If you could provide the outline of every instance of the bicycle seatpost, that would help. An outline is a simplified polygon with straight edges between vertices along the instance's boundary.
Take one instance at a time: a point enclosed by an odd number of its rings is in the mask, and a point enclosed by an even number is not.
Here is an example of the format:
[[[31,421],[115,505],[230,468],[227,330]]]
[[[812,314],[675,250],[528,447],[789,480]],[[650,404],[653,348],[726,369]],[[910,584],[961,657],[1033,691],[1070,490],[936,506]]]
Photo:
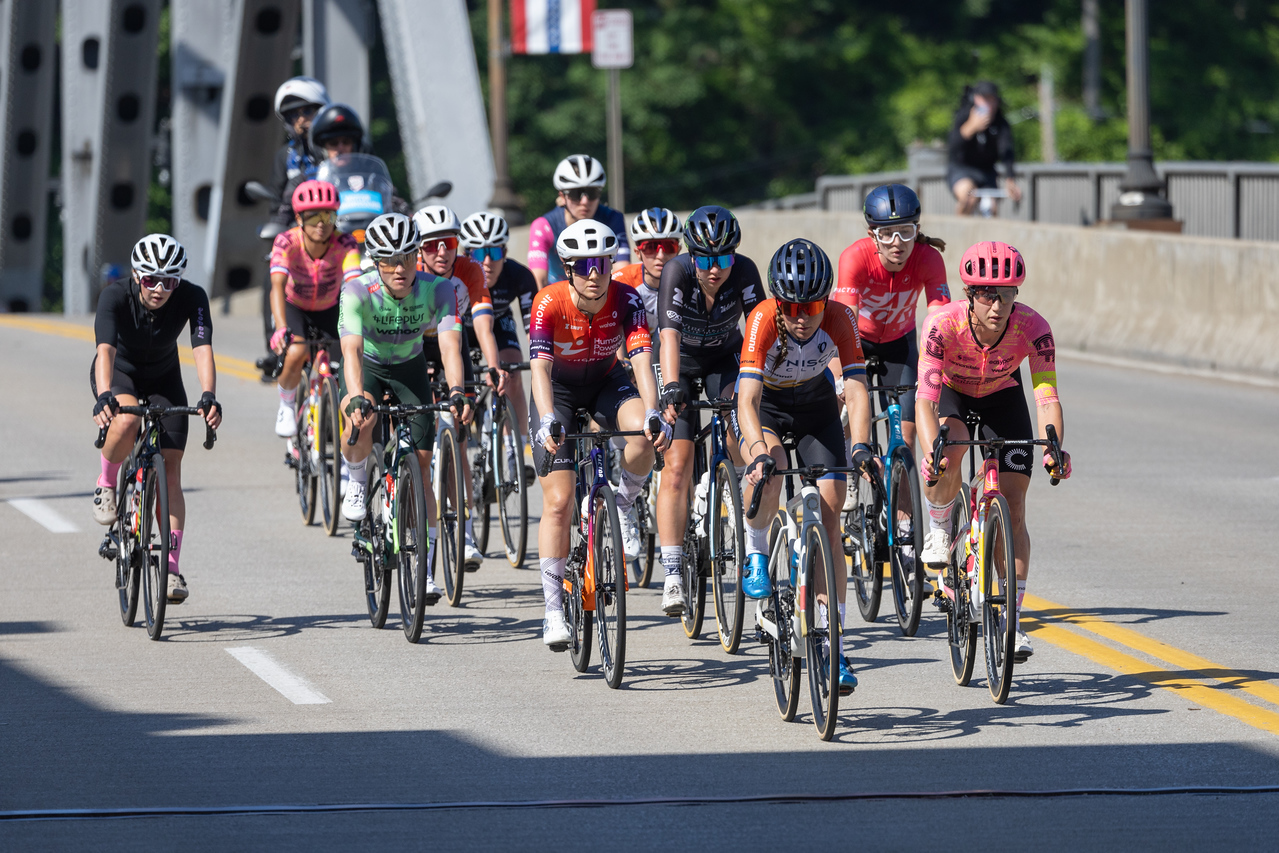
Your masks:
[[[763,462],[764,468],[764,477],[755,487],[752,494],[752,498],[746,516],[749,519],[754,519],[757,515],[762,494],[763,487],[776,468],[776,461],[770,456]]]
[[[930,467],[934,473],[940,475],[940,468],[941,460],[944,459],[944,450],[948,436],[949,430],[949,425],[943,424],[939,427],[939,432],[934,442],[931,453]],[[933,488],[939,480],[940,476],[935,479],[930,479],[926,480],[926,485]]]
[[[1053,467],[1054,470],[1061,470],[1063,466],[1062,453],[1055,425],[1047,424],[1045,430],[1049,445],[1049,451],[1052,457]],[[1056,477],[1050,477],[1050,484],[1054,486],[1060,484],[1060,479]]]

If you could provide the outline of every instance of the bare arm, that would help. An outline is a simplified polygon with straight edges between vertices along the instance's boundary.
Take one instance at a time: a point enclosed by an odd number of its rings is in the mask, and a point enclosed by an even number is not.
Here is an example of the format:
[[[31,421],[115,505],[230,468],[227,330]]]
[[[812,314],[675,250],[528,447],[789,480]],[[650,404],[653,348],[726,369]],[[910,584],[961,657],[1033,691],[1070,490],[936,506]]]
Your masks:
[[[1046,427],[1050,424],[1054,426],[1059,441],[1064,443],[1064,423],[1062,407],[1058,401],[1037,405],[1038,438],[1047,439]]]
[[[552,361],[544,358],[531,358],[530,364],[533,398],[539,413],[543,416],[554,413],[554,397],[552,389],[551,375]],[[559,448],[559,442],[552,437],[545,442],[544,447],[552,454]]]
[[[870,407],[865,376],[861,375],[844,379],[844,400],[848,414],[851,438],[854,445],[867,443],[870,435]]]
[[[635,379],[635,383],[646,408],[656,410],[659,404],[659,396],[655,376],[652,369],[651,352],[640,352],[631,358]]]
[[[462,351],[462,333],[458,331],[446,331],[440,330],[438,334],[440,349],[446,380],[450,388],[464,388],[465,374]],[[461,412],[454,411],[454,416],[459,418],[465,424],[470,422],[471,409],[468,404]]]
[[[95,385],[100,394],[110,391],[115,357],[117,351],[116,347],[106,343],[97,345],[97,357],[94,367]],[[114,416],[112,410],[108,407],[94,416],[94,420],[100,428],[108,426]]]
[[[532,269],[531,271],[535,279],[539,291],[548,285],[548,271],[540,269]]]
[[[748,463],[759,455],[757,449],[764,446],[763,433],[759,415],[759,407],[762,397],[763,383],[755,379],[742,376],[739,383],[737,412],[743,440],[746,444],[743,456]]]
[[[495,317],[491,314],[486,313],[479,316],[473,316],[473,327],[485,361],[489,366],[497,369],[499,377],[497,391],[500,395],[505,392],[507,372],[501,368],[496,341],[493,331]],[[487,383],[489,379],[486,371],[484,378]]]
[[[273,320],[276,329],[284,328],[286,324],[286,307],[285,284],[287,280],[286,273],[271,273],[271,286],[270,301]]]
[[[343,335],[340,340],[340,344],[342,356],[342,367],[346,381],[348,398],[363,395],[363,335]],[[359,408],[349,415],[352,425],[359,430],[365,423],[365,417]]]
[[[203,345],[193,349],[193,357],[202,392],[216,395],[216,367],[212,345]],[[207,424],[216,430],[219,426],[222,419],[220,410],[216,406],[211,406],[205,411],[204,416]]]

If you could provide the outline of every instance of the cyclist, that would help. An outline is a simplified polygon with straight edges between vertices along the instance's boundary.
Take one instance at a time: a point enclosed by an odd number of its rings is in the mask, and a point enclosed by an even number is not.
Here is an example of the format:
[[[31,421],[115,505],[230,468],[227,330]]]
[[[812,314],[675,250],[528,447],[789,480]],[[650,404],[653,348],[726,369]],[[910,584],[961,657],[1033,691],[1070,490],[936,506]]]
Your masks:
[[[293,338],[338,340],[339,293],[343,282],[361,275],[359,245],[352,236],[336,231],[335,224],[339,202],[336,187],[326,182],[308,180],[298,186],[291,199],[298,226],[278,234],[274,241],[270,265],[272,311],[275,327],[271,342],[272,351],[284,358],[278,386],[280,402],[275,429],[277,436],[289,438],[297,431],[296,396],[303,366],[309,355],[308,345],[289,342]]]
[[[654,449],[663,450],[669,439],[669,426],[664,424],[659,435],[648,433],[648,420],[658,414],[657,390],[651,367],[650,339],[642,300],[632,288],[609,279],[610,267],[619,241],[606,225],[585,219],[564,228],[556,243],[556,254],[567,269],[568,279],[544,288],[534,301],[530,338],[533,393],[529,424],[534,460],[539,472],[548,452],[553,458],[550,473],[542,478],[543,515],[539,528],[539,554],[546,611],[543,628],[543,642],[560,651],[572,636],[563,615],[563,577],[568,553],[570,521],[575,494],[575,465],[573,441],[555,440],[554,424],[571,431],[577,409],[587,409],[599,425],[620,430],[644,430],[645,439],[629,436],[621,460],[621,477],[617,495],[618,514],[628,514],[654,464]],[[634,367],[635,382],[633,386],[615,353],[624,344]]]
[[[497,369],[500,378],[495,393],[505,392],[506,371],[501,369],[496,340],[493,332],[494,314],[492,302],[482,267],[467,256],[458,256],[461,222],[450,208],[440,205],[431,205],[418,210],[413,219],[422,239],[417,268],[427,273],[451,279],[454,283],[458,319],[467,326],[470,337],[475,339],[487,363]],[[462,453],[462,469],[471,510],[465,521],[464,565],[470,572],[479,569],[483,556],[474,543],[473,520],[476,512],[469,468],[468,454]],[[469,345],[463,350],[464,382],[471,382],[473,377]],[[427,361],[437,360],[439,353],[428,341]],[[491,386],[492,382],[486,370],[483,381]]]
[[[751,259],[736,252],[742,238],[739,223],[730,211],[717,205],[697,208],[684,225],[683,236],[690,253],[676,257],[662,268],[658,305],[662,370],[662,406],[666,419],[674,425],[674,437],[661,478],[657,499],[657,519],[664,573],[663,611],[677,617],[684,610],[681,569],[697,419],[696,410],[685,408],[692,395],[691,379],[703,378],[708,398],[732,396],[737,381],[742,340],[738,322],[766,298],[757,267]],[[728,447],[737,467],[743,465],[740,453],[731,441]]]
[[[99,296],[95,321],[96,354],[90,370],[90,386],[96,398],[92,416],[99,427],[110,426],[101,455],[101,472],[94,488],[93,509],[95,521],[106,526],[115,522],[117,476],[137,437],[140,425],[139,416],[115,414],[119,406],[134,406],[144,399],[150,404],[168,407],[189,405],[180,369],[177,341],[184,327],[189,327],[195,365],[202,393],[197,405],[210,428],[219,428],[223,412],[215,397],[216,369],[212,345],[212,325],[208,296],[202,288],[181,277],[186,267],[186,249],[168,234],[148,234],[136,243],[131,254],[131,276],[108,285]],[[169,502],[170,543],[167,597],[175,605],[184,602],[190,594],[179,564],[185,524],[185,503],[181,485],[181,465],[189,425],[184,415],[162,419],[159,441],[165,464]]]
[[[500,361],[510,363],[524,360],[512,306],[518,301],[526,335],[529,331],[533,298],[537,291],[537,282],[529,269],[508,256],[509,225],[501,215],[489,212],[477,212],[461,222],[460,241],[470,260],[481,267],[493,306],[495,322],[493,331]],[[516,424],[527,423],[527,403],[520,370],[507,373],[504,394],[512,405]],[[526,466],[512,458],[507,469],[514,471]],[[473,347],[479,345],[472,328],[468,342]],[[531,480],[532,472],[530,467],[525,477]],[[513,455],[514,446],[507,449]]]
[[[1045,438],[1048,423],[1064,438],[1063,416],[1056,386],[1054,341],[1048,322],[1028,306],[1016,302],[1019,287],[1025,279],[1025,261],[1016,248],[1000,242],[981,242],[967,249],[960,263],[960,277],[966,288],[967,301],[953,303],[927,319],[919,365],[918,426],[922,449],[930,448],[943,422],[949,426],[952,440],[969,440],[965,415],[980,413],[983,433],[1011,440],[1032,439],[1033,433],[1019,368],[1028,358],[1037,409],[1038,437]],[[965,447],[948,448],[940,472],[931,470],[931,452],[922,453],[921,474],[925,480],[940,475],[937,484],[923,489],[931,522],[922,557],[925,563],[939,568],[949,561],[950,538],[947,530],[962,478],[961,463]],[[1011,446],[999,454],[1000,486],[1010,508],[1017,577],[1017,612],[1019,617],[1028,574],[1030,540],[1025,521],[1025,498],[1033,468],[1028,448]],[[1052,476],[1065,480],[1071,473],[1069,454],[1063,453],[1063,468],[1051,470],[1051,457],[1046,451],[1042,462]],[[1034,653],[1027,637],[1018,626],[1015,655],[1020,661]]]
[[[918,350],[915,317],[920,294],[925,294],[929,316],[950,301],[945,265],[938,249],[944,249],[944,241],[922,235],[919,228],[920,202],[915,192],[902,184],[891,184],[875,188],[867,197],[863,208],[869,234],[846,248],[840,256],[837,283],[830,297],[851,307],[856,314],[864,355],[879,356],[886,370],[881,382],[886,385],[915,385]],[[912,448],[915,437],[915,394],[911,392],[901,396],[903,441]],[[887,407],[886,395],[881,395],[881,407]]]
[[[540,289],[548,284],[565,280],[565,271],[555,252],[559,235],[570,225],[578,221],[592,220],[606,225],[618,240],[615,266],[622,266],[630,262],[630,252],[624,237],[625,224],[623,214],[600,202],[606,178],[601,162],[587,155],[574,154],[561,161],[553,174],[553,184],[558,193],[556,207],[532,222],[529,235],[528,266],[533,273]]]
[[[654,207],[641,212],[632,220],[629,230],[630,239],[640,259],[640,263],[628,264],[615,271],[613,278],[636,289],[643,299],[651,335],[655,364],[658,364],[659,341],[657,337],[658,295],[662,272],[667,263],[681,252],[680,240],[683,234],[682,226],[677,216],[669,209]]]
[[[846,466],[847,458],[837,393],[827,365],[837,357],[843,374],[843,397],[854,439],[851,464],[862,469],[873,459],[867,441],[870,424],[864,362],[854,313],[843,304],[827,302],[835,276],[828,256],[811,241],[796,238],[779,248],[769,264],[769,283],[775,298],[762,302],[749,314],[742,351],[737,413],[743,455],[751,460],[743,485],[746,502],[772,465],[785,466],[787,457],[780,436],[793,434],[801,462],[806,465]],[[768,529],[783,486],[779,477],[765,481],[758,515],[747,520],[744,594],[753,599],[767,598],[772,592],[767,553]],[[841,629],[844,623],[847,576],[842,563],[840,517],[846,483],[845,474],[827,474],[819,479],[823,523],[839,566],[838,613]],[[840,692],[851,691],[858,683],[840,641]],[[819,610],[819,627],[829,616],[828,606]],[[830,597],[818,573],[819,596]]]
[[[377,268],[342,285],[340,325],[344,385],[342,407],[348,416],[341,448],[349,467],[349,482],[342,508],[343,516],[354,523],[364,518],[368,456],[371,451],[377,417],[368,408],[382,402],[384,393],[390,391],[404,406],[430,403],[432,396],[423,349],[423,333],[433,324],[441,341],[441,361],[450,389],[453,415],[465,418],[470,415],[462,384],[461,325],[457,318],[452,281],[415,269],[421,240],[412,219],[399,213],[388,213],[375,218],[366,231],[365,248]],[[410,419],[414,447],[425,480],[430,469],[435,429],[434,417],[419,414]],[[428,578],[427,603],[435,604],[440,592],[432,576]],[[427,488],[426,499],[427,519],[436,519],[433,489]],[[360,431],[355,446],[347,442],[352,426]],[[427,529],[432,549],[437,539],[437,527]],[[427,565],[433,564],[432,555],[428,553]]]

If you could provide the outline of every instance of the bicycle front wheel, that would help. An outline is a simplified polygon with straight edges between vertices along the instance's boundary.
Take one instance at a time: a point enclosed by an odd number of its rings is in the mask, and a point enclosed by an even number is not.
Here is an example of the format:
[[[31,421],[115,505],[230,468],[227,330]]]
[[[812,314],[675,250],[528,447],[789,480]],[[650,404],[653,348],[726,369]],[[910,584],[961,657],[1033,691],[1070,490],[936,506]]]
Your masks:
[[[795,612],[795,589],[790,585],[789,542],[780,529],[771,539],[769,567],[774,593],[770,600],[772,617],[777,632],[777,636],[768,635],[770,670],[773,680],[777,707],[783,721],[789,722],[794,720],[798,708],[801,671],[801,658],[797,655],[793,643],[792,618]]]
[[[892,528],[888,532],[891,543],[888,556],[891,568],[895,611],[901,632],[908,637],[913,637],[918,628],[923,600],[924,578],[923,566],[920,560],[924,526],[917,473],[909,449],[900,446],[890,462],[887,524]]]
[[[490,504],[494,493],[493,480],[494,472],[488,457],[492,448],[478,447],[470,451],[470,473],[474,508],[473,527],[475,545],[481,554],[486,554],[489,537],[489,525],[491,517]]]
[[[363,557],[366,604],[372,627],[379,630],[384,626],[389,609],[391,587],[390,580],[391,568],[385,546],[386,538],[385,523],[382,517],[384,478],[383,448],[375,443],[368,458],[368,474],[367,509],[364,518],[359,524],[359,532],[368,545]]]
[[[851,579],[859,610],[864,622],[874,622],[877,618],[882,598],[883,574],[876,555],[877,524],[880,502],[876,483],[859,476],[850,479],[849,487],[856,489],[856,502],[854,507],[844,515],[844,535],[848,541],[844,551],[851,559]]]
[[[430,567],[428,563],[429,539],[422,473],[415,454],[406,454],[400,459],[396,480],[395,540],[398,544],[399,600],[404,634],[409,643],[417,643],[422,633],[426,603],[426,581]]]
[[[323,379],[319,409],[319,422],[316,429],[316,444],[318,461],[319,499],[326,533],[330,536],[335,536],[340,526],[341,482],[342,458],[340,453],[341,439],[341,416],[339,410],[339,397],[336,380],[329,375]]]
[[[820,524],[811,524],[805,532],[805,545],[802,556],[807,584],[800,591],[807,632],[805,639],[807,665],[814,724],[822,741],[832,740],[837,724],[839,693],[839,635],[837,598],[835,594],[836,575],[826,531]],[[816,583],[818,570],[823,573],[829,606],[825,625],[818,627],[819,614]]]
[[[448,601],[451,606],[457,607],[461,601],[465,573],[464,560],[465,493],[457,435],[451,426],[441,421],[437,425],[439,430],[436,444],[434,482],[436,502],[438,538],[437,549],[440,555]]]
[[[626,645],[626,559],[621,540],[621,530],[612,488],[603,485],[596,493],[594,508],[594,522],[593,535],[590,545],[595,584],[595,620],[599,643],[601,667],[609,688],[619,688],[623,677]]]
[[[144,476],[144,490],[141,511],[139,545],[147,629],[150,639],[158,640],[162,633],[167,604],[168,562],[170,542],[169,500],[164,458],[156,453]]]
[[[965,542],[969,532],[969,490],[967,484],[962,484],[952,515],[952,549],[949,561],[945,569],[947,578],[946,583],[952,595],[947,612],[948,636],[953,675],[958,686],[967,686],[971,679],[976,653],[977,629],[971,618],[972,610],[967,570],[969,562]]]
[[[711,570],[719,640],[726,653],[734,655],[740,646],[745,599],[740,581],[745,552],[744,537],[744,515],[742,510],[740,490],[734,468],[728,460],[721,460],[715,471],[714,487],[710,496]]]
[[[143,562],[138,527],[142,503],[142,490],[138,488],[136,476],[122,477],[117,488],[117,535],[116,584],[122,621],[126,627],[132,627],[135,621]],[[126,463],[124,471],[130,467]]]
[[[984,639],[989,691],[996,704],[1005,704],[1011,687],[1016,636],[1016,579],[1009,507],[1003,495],[995,495],[988,505],[981,535],[980,585],[982,592],[982,631]]]
[[[632,581],[639,588],[647,588],[651,582],[656,545],[655,526],[653,519],[653,505],[650,499],[657,487],[656,480],[659,474],[655,472],[647,478],[635,503],[638,529],[643,540],[643,553],[637,558],[629,563]]]
[[[515,568],[522,566],[526,555],[528,528],[527,486],[524,475],[524,456],[521,432],[516,426],[510,407],[504,407],[495,429],[495,457],[493,466],[496,480],[495,487],[499,518],[508,562]]]

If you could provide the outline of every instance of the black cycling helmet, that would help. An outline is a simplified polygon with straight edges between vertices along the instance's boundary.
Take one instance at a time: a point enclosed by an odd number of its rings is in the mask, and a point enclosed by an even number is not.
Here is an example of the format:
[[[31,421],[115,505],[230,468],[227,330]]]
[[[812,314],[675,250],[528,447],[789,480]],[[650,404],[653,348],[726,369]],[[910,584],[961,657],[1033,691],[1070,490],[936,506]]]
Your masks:
[[[921,206],[917,194],[907,186],[895,183],[877,187],[867,195],[864,205],[864,215],[869,226],[874,227],[905,222],[918,222],[921,212]]]
[[[776,251],[769,264],[768,279],[773,295],[781,301],[797,303],[815,302],[826,298],[833,288],[834,272],[830,259],[822,249],[810,240],[800,238],[789,241]]]
[[[330,104],[320,111],[313,119],[309,133],[309,146],[316,160],[323,160],[325,156],[323,145],[326,141],[345,137],[353,140],[355,152],[362,150],[365,129],[357,113],[350,107],[344,104]]]
[[[739,224],[734,215],[724,207],[711,205],[698,208],[690,216],[684,226],[683,233],[685,242],[690,253],[701,255],[718,255],[734,252],[741,243],[741,233]]]

